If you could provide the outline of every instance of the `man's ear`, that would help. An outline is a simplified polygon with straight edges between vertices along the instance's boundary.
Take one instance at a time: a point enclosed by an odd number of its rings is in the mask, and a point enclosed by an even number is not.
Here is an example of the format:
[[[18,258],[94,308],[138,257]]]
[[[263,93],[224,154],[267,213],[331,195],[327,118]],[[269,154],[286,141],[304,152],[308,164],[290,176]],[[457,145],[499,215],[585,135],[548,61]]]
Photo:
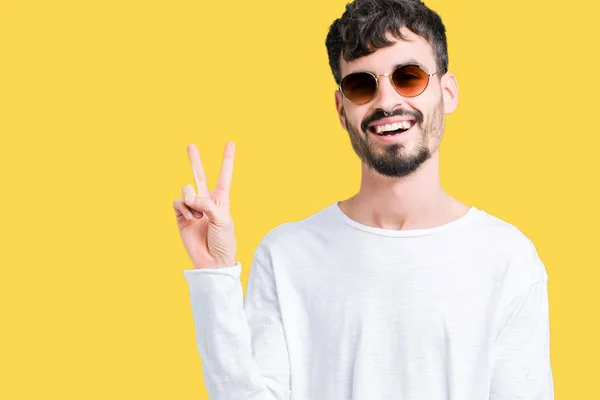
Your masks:
[[[458,85],[456,77],[453,73],[448,71],[442,78],[440,83],[441,83],[442,92],[444,104],[444,110],[445,114],[449,114],[453,112],[457,107],[458,103]]]
[[[342,126],[344,130],[347,130],[346,125],[346,120],[343,105],[343,96],[341,92],[341,91],[336,89],[335,92],[335,98],[336,110]]]

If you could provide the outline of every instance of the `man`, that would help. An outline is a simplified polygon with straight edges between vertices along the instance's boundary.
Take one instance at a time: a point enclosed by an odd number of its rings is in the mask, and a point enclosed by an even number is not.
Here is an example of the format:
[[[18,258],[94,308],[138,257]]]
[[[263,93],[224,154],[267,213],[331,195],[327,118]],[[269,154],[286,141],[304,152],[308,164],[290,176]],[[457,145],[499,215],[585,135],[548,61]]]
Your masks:
[[[355,0],[331,26],[326,41],[331,69],[339,87],[334,96],[338,117],[363,165],[360,192],[350,198],[330,205],[302,221],[284,223],[267,233],[254,253],[245,300],[240,281],[241,264],[235,259],[235,237],[229,210],[229,192],[233,167],[234,143],[227,144],[218,188],[209,193],[196,146],[187,146],[199,194],[188,184],[174,204],[181,236],[195,268],[183,271],[189,285],[196,336],[207,390],[212,400],[250,399],[255,400],[484,400],[549,400],[555,398],[549,348],[548,276],[532,242],[517,228],[473,206],[467,206],[447,194],[439,184],[439,150],[445,115],[456,110],[459,89],[454,75],[449,72],[445,28],[439,16],[417,0]]]

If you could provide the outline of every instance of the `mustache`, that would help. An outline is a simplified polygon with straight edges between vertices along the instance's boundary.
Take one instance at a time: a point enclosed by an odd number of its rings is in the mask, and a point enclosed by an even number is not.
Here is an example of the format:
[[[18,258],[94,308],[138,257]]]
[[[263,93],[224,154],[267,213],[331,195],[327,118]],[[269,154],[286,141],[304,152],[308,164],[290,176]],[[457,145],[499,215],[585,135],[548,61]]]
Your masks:
[[[366,133],[368,125],[372,123],[387,117],[396,116],[409,116],[415,119],[415,124],[420,125],[423,121],[423,114],[417,110],[411,111],[403,109],[399,109],[392,112],[393,113],[388,113],[381,109],[377,109],[368,117],[364,119],[361,125],[362,131]]]

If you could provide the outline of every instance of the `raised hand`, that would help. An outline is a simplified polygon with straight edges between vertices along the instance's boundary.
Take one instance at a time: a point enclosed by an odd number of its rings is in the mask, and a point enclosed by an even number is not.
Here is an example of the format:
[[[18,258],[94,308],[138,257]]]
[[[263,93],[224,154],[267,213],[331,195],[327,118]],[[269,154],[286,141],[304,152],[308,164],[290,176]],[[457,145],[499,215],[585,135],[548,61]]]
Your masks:
[[[197,147],[193,144],[186,146],[192,169],[198,193],[197,196],[191,184],[185,185],[182,190],[182,198],[176,198],[173,203],[180,235],[186,250],[195,268],[214,268],[235,266],[236,260],[236,241],[234,231],[234,225],[230,213],[230,201],[229,196],[233,170],[235,147],[234,142],[228,142],[225,147],[223,161],[219,178],[216,188],[209,192],[207,187],[206,178]]]

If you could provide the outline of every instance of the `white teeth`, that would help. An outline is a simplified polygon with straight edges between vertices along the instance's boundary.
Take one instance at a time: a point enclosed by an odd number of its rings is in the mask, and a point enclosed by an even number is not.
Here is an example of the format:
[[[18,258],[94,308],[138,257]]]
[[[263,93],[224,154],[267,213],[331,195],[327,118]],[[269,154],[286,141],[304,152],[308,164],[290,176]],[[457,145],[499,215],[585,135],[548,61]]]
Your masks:
[[[412,121],[402,121],[391,124],[380,125],[375,127],[375,133],[380,134],[384,132],[391,131],[399,129],[403,129],[405,130],[411,127],[412,123]]]

